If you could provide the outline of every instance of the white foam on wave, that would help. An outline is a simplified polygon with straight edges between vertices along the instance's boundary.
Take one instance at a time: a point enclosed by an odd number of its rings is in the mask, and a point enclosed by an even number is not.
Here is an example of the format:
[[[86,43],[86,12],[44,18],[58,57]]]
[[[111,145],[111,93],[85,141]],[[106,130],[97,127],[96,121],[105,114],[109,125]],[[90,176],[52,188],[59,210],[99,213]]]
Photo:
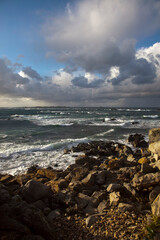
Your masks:
[[[70,122],[73,120],[69,118],[56,118],[51,115],[12,115],[12,119],[13,118],[17,120],[27,120],[34,123],[35,124],[41,126],[53,125],[56,126],[70,126],[74,124],[74,122]]]
[[[114,129],[110,129],[110,130],[100,133],[93,135],[96,136],[104,136],[112,132],[114,132]]]
[[[6,134],[0,134],[0,138],[4,138],[3,139],[8,137],[8,135]]]
[[[143,118],[158,118],[160,116],[156,115],[143,115]]]
[[[0,152],[0,172],[3,173],[17,174],[26,171],[31,165],[35,165],[36,164],[39,166],[43,167],[47,167],[49,166],[54,167],[55,164],[57,164],[59,169],[65,169],[66,167],[74,162],[74,159],[72,155],[76,155],[75,154],[66,154],[65,156],[63,151],[64,147],[69,147],[77,145],[80,142],[87,142],[89,138],[80,138],[74,139],[68,138],[70,139],[63,139],[51,144],[41,145],[41,144],[33,146],[21,144],[5,143],[2,144]]]

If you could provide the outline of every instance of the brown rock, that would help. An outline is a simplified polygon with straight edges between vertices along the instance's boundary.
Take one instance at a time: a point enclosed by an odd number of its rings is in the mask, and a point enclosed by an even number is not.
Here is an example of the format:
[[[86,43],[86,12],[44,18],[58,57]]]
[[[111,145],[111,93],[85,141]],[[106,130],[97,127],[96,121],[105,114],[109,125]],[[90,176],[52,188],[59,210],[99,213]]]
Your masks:
[[[160,193],[153,202],[151,206],[152,212],[153,215],[156,216],[160,216]]]
[[[120,192],[114,192],[110,193],[109,197],[110,201],[110,205],[116,206],[120,200]]]
[[[160,183],[160,172],[155,172],[157,173],[150,173],[146,174],[143,176],[137,177],[139,176],[135,175],[132,181],[133,182],[133,186],[136,187],[143,188],[141,187],[145,188],[143,187],[148,187],[156,185],[159,183]]]

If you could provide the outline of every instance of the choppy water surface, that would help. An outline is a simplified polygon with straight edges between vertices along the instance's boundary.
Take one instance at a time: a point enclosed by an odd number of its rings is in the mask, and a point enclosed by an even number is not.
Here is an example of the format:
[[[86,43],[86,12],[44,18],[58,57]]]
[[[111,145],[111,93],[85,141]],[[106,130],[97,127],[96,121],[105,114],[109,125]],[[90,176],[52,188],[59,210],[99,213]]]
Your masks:
[[[49,107],[45,108],[0,108],[0,172],[6,172],[14,174],[24,171],[30,166],[34,164],[37,164],[44,167],[58,165],[59,168],[64,168],[74,161],[73,155],[63,155],[63,149],[83,141],[98,140],[111,140],[123,142],[126,140],[128,135],[134,133],[141,133],[147,136],[149,129],[156,127],[160,127],[160,109],[140,109],[130,108],[126,109],[122,108],[70,108],[66,107],[54,108]]]

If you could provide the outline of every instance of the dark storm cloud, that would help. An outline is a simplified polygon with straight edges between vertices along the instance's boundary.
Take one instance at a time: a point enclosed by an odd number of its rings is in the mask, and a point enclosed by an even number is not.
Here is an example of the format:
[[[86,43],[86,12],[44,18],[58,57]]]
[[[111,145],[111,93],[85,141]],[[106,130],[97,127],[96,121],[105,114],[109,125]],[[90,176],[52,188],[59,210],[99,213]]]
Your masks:
[[[26,67],[22,69],[23,72],[30,77],[37,80],[42,80],[42,78],[39,73],[38,73],[30,67]]]
[[[149,63],[146,59],[142,58],[138,59],[135,59],[130,62],[130,63],[120,67],[119,72],[120,70],[120,73],[118,77],[112,79],[111,81],[113,85],[118,85],[123,81],[127,79],[131,78],[132,83],[137,84],[150,84],[154,82],[156,78],[156,67],[152,64],[154,63]]]
[[[89,82],[87,78],[83,76],[78,76],[80,77],[75,77],[72,81],[73,85],[83,88],[98,88],[102,86],[102,85],[105,81],[101,79],[96,79],[91,82]]]

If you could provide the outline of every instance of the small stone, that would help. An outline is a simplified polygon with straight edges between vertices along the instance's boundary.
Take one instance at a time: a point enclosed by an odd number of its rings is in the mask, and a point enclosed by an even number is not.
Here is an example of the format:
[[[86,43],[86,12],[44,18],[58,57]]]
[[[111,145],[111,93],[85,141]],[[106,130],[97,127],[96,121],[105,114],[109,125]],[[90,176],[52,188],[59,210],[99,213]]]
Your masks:
[[[110,200],[110,205],[115,205],[113,206],[117,205],[120,199],[120,192],[112,192],[112,194],[111,192],[109,196]]]
[[[140,164],[148,163],[149,162],[147,158],[145,157],[141,158],[138,160],[139,165]]]
[[[96,215],[93,215],[89,216],[86,220],[86,226],[89,227],[93,225],[95,222],[96,224],[97,219],[97,216]]]
[[[57,209],[52,211],[48,214],[48,216],[47,217],[49,221],[51,221],[57,217],[59,217],[61,215],[59,210]]]

